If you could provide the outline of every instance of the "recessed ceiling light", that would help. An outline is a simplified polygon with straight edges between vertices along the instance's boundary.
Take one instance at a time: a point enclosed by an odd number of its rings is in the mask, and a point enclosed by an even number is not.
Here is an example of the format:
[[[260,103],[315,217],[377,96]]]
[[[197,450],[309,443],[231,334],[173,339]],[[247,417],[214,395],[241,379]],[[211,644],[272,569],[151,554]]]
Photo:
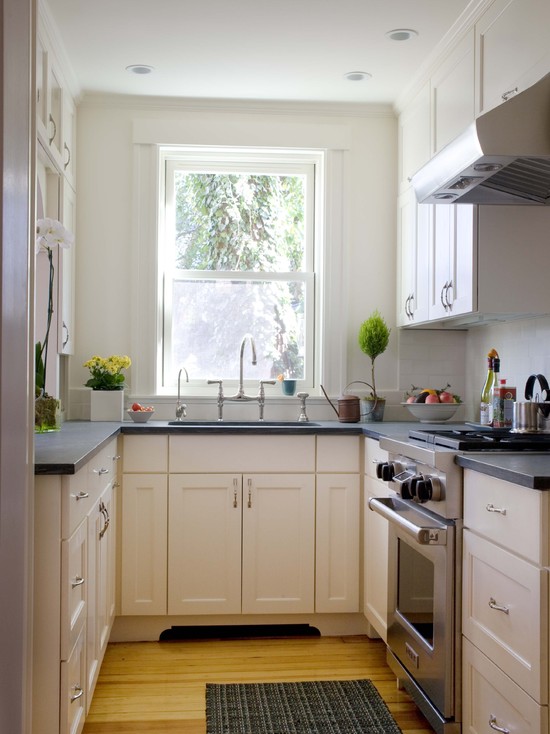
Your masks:
[[[362,71],[353,71],[345,74],[345,78],[351,81],[358,81],[367,80],[373,77],[370,73]]]
[[[139,64],[134,65],[130,65],[126,67],[126,71],[139,75],[143,75],[150,74],[154,69],[154,67],[147,65]]]
[[[389,31],[385,34],[390,40],[397,41],[406,41],[418,36],[418,32],[412,29],[394,29]]]

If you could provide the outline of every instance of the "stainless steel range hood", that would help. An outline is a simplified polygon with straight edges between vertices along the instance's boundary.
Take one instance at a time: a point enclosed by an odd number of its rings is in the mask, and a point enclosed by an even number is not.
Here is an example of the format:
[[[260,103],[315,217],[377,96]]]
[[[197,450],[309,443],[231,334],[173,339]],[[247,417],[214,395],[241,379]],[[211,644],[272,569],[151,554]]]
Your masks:
[[[438,153],[411,178],[419,203],[509,204],[550,205],[550,73],[534,85],[476,119],[466,130]]]

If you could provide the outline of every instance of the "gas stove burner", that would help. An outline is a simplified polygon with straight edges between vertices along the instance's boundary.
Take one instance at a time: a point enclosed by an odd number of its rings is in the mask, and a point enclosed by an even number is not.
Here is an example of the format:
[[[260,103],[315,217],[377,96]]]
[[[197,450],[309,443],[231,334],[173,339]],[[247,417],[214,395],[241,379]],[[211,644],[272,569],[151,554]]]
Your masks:
[[[482,429],[418,430],[409,431],[409,437],[430,445],[465,451],[545,451],[550,450],[550,434],[517,433],[509,429],[489,429]]]

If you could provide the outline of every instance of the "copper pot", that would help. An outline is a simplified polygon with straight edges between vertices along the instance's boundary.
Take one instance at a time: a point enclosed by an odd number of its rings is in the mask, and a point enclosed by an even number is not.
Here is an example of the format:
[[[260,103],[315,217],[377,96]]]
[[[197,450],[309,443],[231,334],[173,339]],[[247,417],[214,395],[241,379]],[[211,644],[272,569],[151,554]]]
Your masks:
[[[350,386],[356,382],[363,382],[361,381],[355,381],[348,384],[344,390],[344,392],[338,399],[338,408],[336,408],[328,396],[323,386],[321,384],[321,389],[323,393],[338,417],[339,422],[346,422],[355,423],[360,421],[360,399],[358,396],[345,394],[345,392]],[[368,383],[362,383],[370,386]]]

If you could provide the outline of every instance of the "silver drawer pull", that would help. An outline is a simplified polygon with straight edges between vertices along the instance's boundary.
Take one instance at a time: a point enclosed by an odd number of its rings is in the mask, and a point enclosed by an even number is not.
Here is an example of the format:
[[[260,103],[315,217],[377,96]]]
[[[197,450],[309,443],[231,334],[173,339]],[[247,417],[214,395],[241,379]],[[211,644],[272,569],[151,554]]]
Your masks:
[[[71,696],[70,700],[70,704],[82,697],[84,693],[84,689],[79,686],[76,685],[72,687],[75,692],[75,694]]]
[[[495,507],[492,503],[488,503],[490,504],[487,504],[486,509],[488,512],[498,513],[504,515],[508,514],[505,508],[499,508]]]
[[[510,734],[510,730],[507,728],[498,726],[496,722],[497,721],[495,716],[491,714],[489,718],[489,726],[494,730],[501,733],[502,734]]]
[[[81,491],[76,495],[72,495],[76,501],[87,498],[89,497],[89,493]]]
[[[100,476],[109,473],[109,469],[105,468],[102,468],[98,469],[93,469],[93,472],[98,474]]]
[[[508,615],[509,613],[509,608],[498,604],[495,599],[491,597],[488,603],[490,607],[491,608],[498,611],[502,612]]]
[[[84,584],[84,578],[79,576],[76,576],[74,580],[71,582],[71,586],[73,589]]]

